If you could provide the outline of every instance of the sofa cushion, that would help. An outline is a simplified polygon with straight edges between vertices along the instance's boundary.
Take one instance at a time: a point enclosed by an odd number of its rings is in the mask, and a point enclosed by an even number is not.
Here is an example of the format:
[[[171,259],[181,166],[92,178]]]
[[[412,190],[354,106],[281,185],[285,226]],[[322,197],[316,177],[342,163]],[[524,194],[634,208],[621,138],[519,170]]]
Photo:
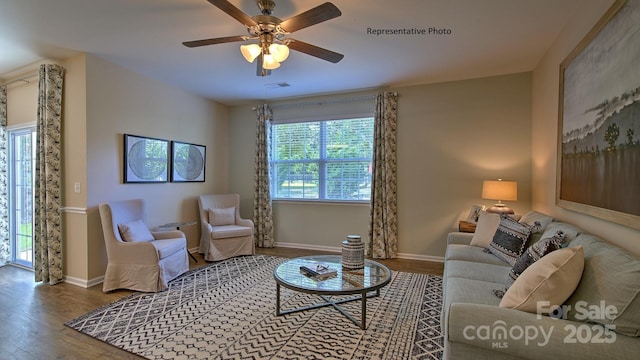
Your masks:
[[[445,255],[445,261],[454,260],[470,261],[474,262],[506,266],[510,266],[509,264],[492,254],[485,251],[485,249],[478,247],[466,245],[453,244],[448,246]]]
[[[124,224],[118,224],[118,229],[123,240],[129,242],[146,242],[154,240],[153,236],[146,225],[143,220],[139,219],[134,221],[128,222]]]
[[[477,247],[488,248],[493,239],[493,238],[500,223],[500,215],[493,213],[489,213],[485,211],[481,211],[479,216],[477,226],[470,244]]]
[[[231,207],[227,208],[209,208],[209,223],[214,226],[235,225],[235,207]]]
[[[546,255],[563,247],[564,241],[564,233],[559,232],[552,237],[543,239],[527,248],[523,254],[518,259],[510,270],[506,279],[506,289],[508,289],[520,275],[531,265]]]
[[[502,216],[498,228],[489,247],[490,252],[513,266],[515,262],[520,256],[524,250],[527,241],[531,232],[531,228],[528,224],[519,222],[507,216]]]
[[[584,260],[582,246],[566,248],[555,251],[545,256],[527,268],[506,292],[499,305],[501,307],[511,308],[532,313],[548,313],[545,309],[551,310],[560,305],[572,294],[579,282],[583,272]],[[538,305],[542,302],[548,302],[547,306],[541,310]]]
[[[165,239],[152,241],[151,243],[156,249],[158,253],[159,259],[163,259],[168,257],[179,251],[186,251],[186,240],[182,238],[176,239]]]
[[[489,305],[498,306],[500,301],[501,300],[493,295],[492,290],[499,283],[453,277],[449,277],[447,280],[447,290],[445,294],[445,301],[443,305],[446,309],[452,303],[468,303]]]
[[[620,333],[631,336],[640,336],[640,259],[592,235],[584,234],[577,237],[569,246],[583,246],[585,255],[585,267],[582,279],[573,295],[567,300],[567,305],[572,306],[566,317],[571,320],[601,323]],[[617,313],[604,316],[602,311],[587,311],[587,309],[613,309]]]
[[[469,261],[455,260],[447,260],[446,266],[447,270],[444,275],[446,279],[453,277],[496,283],[503,283],[506,276],[510,268],[505,262],[502,265],[494,264],[481,263]]]

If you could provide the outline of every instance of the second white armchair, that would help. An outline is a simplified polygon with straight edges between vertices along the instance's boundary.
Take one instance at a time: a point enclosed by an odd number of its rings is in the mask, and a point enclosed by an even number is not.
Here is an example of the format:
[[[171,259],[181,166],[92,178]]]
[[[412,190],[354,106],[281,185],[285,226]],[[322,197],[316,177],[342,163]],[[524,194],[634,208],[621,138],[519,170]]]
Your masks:
[[[218,261],[241,255],[251,255],[255,254],[254,238],[254,225],[252,221],[248,219],[241,219],[239,211],[239,194],[222,194],[220,195],[202,195],[198,197],[198,201],[201,221],[201,237],[199,250],[207,261]]]

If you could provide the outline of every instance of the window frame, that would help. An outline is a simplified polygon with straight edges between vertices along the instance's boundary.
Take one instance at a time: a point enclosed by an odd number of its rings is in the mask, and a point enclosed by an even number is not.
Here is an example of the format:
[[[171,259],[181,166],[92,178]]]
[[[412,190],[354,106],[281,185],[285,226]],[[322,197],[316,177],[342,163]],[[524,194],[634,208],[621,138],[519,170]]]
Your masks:
[[[9,217],[9,230],[11,253],[10,261],[12,265],[31,270],[33,269],[34,255],[34,226],[35,216],[34,212],[35,180],[35,158],[37,131],[35,124],[24,124],[22,125],[14,126],[7,128],[8,140],[8,153],[7,161],[9,165],[8,173]],[[23,175],[16,172],[16,164],[15,143],[16,137],[25,135],[29,132],[31,139],[32,152],[31,165],[31,212],[31,261],[19,259],[17,254],[18,246],[18,236],[24,236],[28,234],[22,234],[16,227],[17,218],[16,217],[16,204],[18,203],[16,196],[17,176]]]
[[[297,203],[302,204],[316,203],[317,204],[347,204],[365,206],[369,206],[371,198],[362,200],[354,199],[326,199],[326,167],[328,163],[335,163],[349,161],[362,161],[366,158],[354,158],[328,159],[326,156],[326,141],[319,140],[320,147],[319,152],[320,155],[318,160],[300,159],[302,160],[273,160],[275,148],[274,131],[275,126],[287,124],[296,124],[314,122],[320,122],[320,138],[324,136],[326,140],[326,122],[360,119],[369,119],[374,122],[374,114],[369,113],[363,114],[354,114],[339,116],[319,117],[281,121],[274,120],[271,125],[270,143],[268,147],[269,155],[269,171],[271,176],[270,187],[272,201],[293,204]],[[275,197],[276,191],[276,186],[274,181],[275,165],[279,163],[303,163],[318,164],[318,198],[291,198]],[[373,161],[373,149],[372,147],[371,157],[367,159],[371,164]],[[373,145],[373,135],[371,139]]]

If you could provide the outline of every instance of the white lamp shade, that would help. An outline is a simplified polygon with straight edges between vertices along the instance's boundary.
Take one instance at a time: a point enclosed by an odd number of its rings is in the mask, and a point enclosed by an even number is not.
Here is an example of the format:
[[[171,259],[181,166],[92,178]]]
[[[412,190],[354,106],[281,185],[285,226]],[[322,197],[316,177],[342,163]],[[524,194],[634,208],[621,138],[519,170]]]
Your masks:
[[[271,55],[273,55],[274,60],[278,62],[282,62],[286,60],[288,58],[289,54],[289,48],[285,45],[275,44],[271,44],[269,47],[269,51]]]
[[[252,63],[261,53],[261,48],[259,45],[255,44],[251,44],[249,45],[241,45],[240,48],[241,52],[243,56],[248,62]]]
[[[271,70],[276,69],[280,67],[280,63],[274,59],[273,55],[269,54],[264,54],[263,59],[263,68],[269,70]]]
[[[490,180],[483,181],[482,198],[486,199],[504,201],[517,201],[517,181]]]

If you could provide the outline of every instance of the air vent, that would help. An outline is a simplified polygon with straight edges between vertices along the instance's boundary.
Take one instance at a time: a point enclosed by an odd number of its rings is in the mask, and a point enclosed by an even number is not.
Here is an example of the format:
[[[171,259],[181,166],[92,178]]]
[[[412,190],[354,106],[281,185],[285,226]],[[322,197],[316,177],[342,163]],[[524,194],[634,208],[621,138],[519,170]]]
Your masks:
[[[273,89],[278,88],[282,88],[291,86],[289,83],[285,82],[281,82],[277,83],[273,83],[265,84],[265,87]]]

